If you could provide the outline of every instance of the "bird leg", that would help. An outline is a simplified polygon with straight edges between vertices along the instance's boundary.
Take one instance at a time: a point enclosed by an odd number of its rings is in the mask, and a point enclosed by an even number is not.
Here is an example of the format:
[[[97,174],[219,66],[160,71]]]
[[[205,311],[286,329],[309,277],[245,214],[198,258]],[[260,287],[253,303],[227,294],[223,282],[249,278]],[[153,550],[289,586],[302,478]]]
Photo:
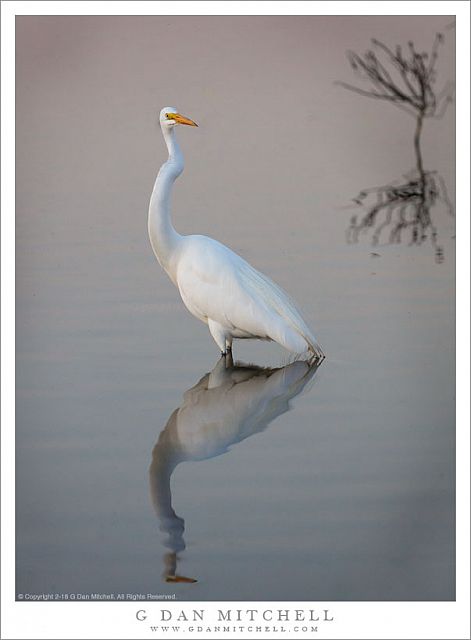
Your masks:
[[[214,340],[220,349],[222,356],[226,356],[228,351],[227,347],[228,341],[226,337],[226,333],[224,327],[218,323],[211,319],[208,319],[208,327],[211,334]]]
[[[229,342],[229,339],[226,338],[226,347],[225,351],[222,351],[221,354],[222,356],[226,357],[232,361],[232,341]]]
[[[224,370],[224,371],[232,369],[234,366],[232,355],[230,351],[229,350],[226,354],[222,353],[217,365],[214,371],[220,367],[221,367],[221,371]],[[208,388],[210,388],[209,384],[211,383],[208,383]],[[211,373],[210,379],[212,377],[213,377]],[[213,385],[216,386],[220,386],[218,385]]]

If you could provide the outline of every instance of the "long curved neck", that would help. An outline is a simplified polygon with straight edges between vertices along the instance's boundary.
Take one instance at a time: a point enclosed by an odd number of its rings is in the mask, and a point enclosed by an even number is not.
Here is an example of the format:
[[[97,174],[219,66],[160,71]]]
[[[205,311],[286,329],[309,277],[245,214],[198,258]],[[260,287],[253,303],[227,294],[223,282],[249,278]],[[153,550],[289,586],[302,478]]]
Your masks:
[[[148,224],[149,235],[152,247],[157,258],[162,266],[171,277],[174,270],[174,261],[177,249],[182,236],[175,231],[170,218],[170,198],[173,185],[175,181],[182,172],[184,168],[183,156],[176,139],[174,128],[161,128],[169,153],[168,160],[162,165],[156,179],[150,201]]]

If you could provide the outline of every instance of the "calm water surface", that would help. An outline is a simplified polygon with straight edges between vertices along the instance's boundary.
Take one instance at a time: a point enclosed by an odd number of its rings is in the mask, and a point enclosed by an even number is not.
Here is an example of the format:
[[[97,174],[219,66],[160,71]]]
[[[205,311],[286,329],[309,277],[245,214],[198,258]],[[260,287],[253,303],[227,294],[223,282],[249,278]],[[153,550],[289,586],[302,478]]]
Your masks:
[[[17,484],[17,593],[170,594],[181,600],[446,600],[454,598],[455,413],[454,409],[454,221],[436,209],[445,262],[437,264],[430,244],[371,247],[367,236],[357,244],[345,243],[351,199],[359,190],[396,179],[413,167],[412,120],[393,108],[346,93],[332,82],[350,79],[345,49],[364,49],[372,36],[400,43],[411,38],[426,48],[447,17],[422,18],[207,18],[19,18],[17,29]],[[200,123],[199,129],[178,131],[188,165],[174,192],[174,221],[179,231],[208,233],[229,245],[285,287],[298,302],[328,356],[317,370],[292,359],[274,344],[236,341],[233,363],[221,361],[206,327],[190,316],[152,254],[147,235],[147,205],[156,171],[166,157],[155,115],[164,104],[173,104]],[[426,124],[422,146],[427,167],[440,172],[453,199],[452,111],[442,121]],[[452,35],[448,35],[440,69],[445,80],[454,77]],[[173,71],[156,63],[170,42],[180,42]]]

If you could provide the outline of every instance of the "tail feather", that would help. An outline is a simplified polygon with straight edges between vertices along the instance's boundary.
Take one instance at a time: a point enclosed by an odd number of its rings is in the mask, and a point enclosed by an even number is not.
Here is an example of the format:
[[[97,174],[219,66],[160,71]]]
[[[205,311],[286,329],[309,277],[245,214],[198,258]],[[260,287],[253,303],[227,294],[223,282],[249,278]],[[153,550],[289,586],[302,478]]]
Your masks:
[[[246,262],[241,269],[244,280],[244,284],[248,285],[253,291],[256,296],[260,298],[279,315],[286,320],[292,329],[306,341],[308,350],[316,357],[325,357],[320,345],[302,317],[294,302],[283,289],[266,276],[253,268]]]
[[[325,358],[325,355],[321,347],[317,341],[312,344],[309,344],[309,350],[313,355],[314,356],[320,358]]]

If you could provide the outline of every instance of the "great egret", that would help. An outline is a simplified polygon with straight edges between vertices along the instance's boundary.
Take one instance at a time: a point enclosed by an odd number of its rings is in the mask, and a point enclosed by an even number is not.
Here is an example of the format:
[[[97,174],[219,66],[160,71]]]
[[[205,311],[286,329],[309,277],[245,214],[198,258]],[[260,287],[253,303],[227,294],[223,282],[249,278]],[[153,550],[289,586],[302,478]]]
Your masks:
[[[182,236],[175,231],[170,218],[170,199],[172,186],[184,169],[183,156],[175,136],[175,125],[180,124],[197,126],[195,122],[179,114],[175,108],[167,107],[160,111],[160,124],[169,155],[168,160],[162,165],[156,179],[149,206],[148,230],[152,247],[159,262],[179,291],[185,305],[192,314],[208,325],[210,333],[224,355],[231,351],[234,338],[254,338],[275,341],[290,351],[299,354],[309,351],[314,357],[324,358],[322,350],[293,302],[283,290],[266,276],[255,269],[246,261],[227,247],[212,238],[200,235]]]

